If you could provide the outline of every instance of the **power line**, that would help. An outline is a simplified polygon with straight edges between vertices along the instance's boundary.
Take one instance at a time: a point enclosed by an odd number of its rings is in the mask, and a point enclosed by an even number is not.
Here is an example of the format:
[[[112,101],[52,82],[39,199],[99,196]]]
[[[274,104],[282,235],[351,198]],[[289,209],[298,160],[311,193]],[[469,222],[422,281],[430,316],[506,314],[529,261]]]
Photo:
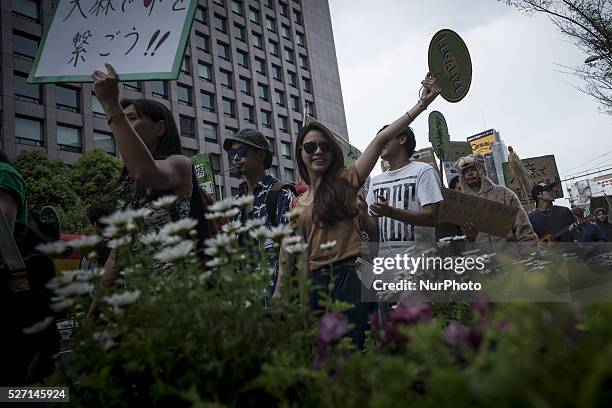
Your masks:
[[[611,153],[612,153],[612,150],[609,151],[601,155],[587,161],[570,169],[565,173],[563,174],[567,174],[571,171],[590,163],[603,157]]]
[[[612,170],[612,167],[607,167],[609,168],[602,169],[588,173],[582,175],[578,175],[573,177],[571,177],[561,180],[561,182],[564,182],[583,177],[594,174],[603,172],[605,171]]]
[[[612,158],[610,158],[599,162],[590,167],[575,173],[567,174],[569,173],[565,173],[563,174],[567,177],[576,176],[580,176],[580,174],[601,168],[602,167],[607,166],[612,163]]]

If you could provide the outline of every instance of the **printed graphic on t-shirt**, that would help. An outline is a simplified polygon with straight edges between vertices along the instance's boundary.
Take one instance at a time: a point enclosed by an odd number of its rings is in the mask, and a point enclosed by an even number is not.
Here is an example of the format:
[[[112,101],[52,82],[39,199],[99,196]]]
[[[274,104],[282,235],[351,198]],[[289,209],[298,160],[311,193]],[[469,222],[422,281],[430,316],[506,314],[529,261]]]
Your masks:
[[[374,189],[373,193],[376,200],[380,196],[384,197],[391,207],[407,210],[416,205],[416,175],[412,175],[393,180],[373,184]],[[405,224],[387,217],[380,217],[378,221],[380,242],[392,241],[414,241],[414,226]],[[415,204],[410,205],[411,202]]]

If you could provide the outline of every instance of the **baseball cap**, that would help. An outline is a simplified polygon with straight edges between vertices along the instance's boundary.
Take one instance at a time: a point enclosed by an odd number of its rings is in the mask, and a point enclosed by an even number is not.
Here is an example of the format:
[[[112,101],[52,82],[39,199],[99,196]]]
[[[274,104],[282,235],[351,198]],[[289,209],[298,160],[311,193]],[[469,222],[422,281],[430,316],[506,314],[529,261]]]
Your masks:
[[[536,184],[532,187],[531,194],[534,201],[537,201],[537,197],[541,192],[545,191],[549,191],[553,189],[556,185],[556,182],[541,182]]]
[[[266,154],[264,165],[266,169],[270,168],[272,163],[272,152],[268,141],[262,133],[254,129],[242,129],[233,135],[226,138],[223,144],[223,149],[227,152],[231,149],[232,142],[238,142],[259,149],[264,150]]]

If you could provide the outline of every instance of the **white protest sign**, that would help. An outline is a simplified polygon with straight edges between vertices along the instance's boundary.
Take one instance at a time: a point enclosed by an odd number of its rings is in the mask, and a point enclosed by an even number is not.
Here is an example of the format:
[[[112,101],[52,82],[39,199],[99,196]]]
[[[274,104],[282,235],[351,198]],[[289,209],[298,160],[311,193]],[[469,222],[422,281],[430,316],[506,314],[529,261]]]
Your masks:
[[[51,82],[92,82],[91,75],[95,69],[105,71],[104,63],[112,63],[121,80],[177,79],[198,1],[190,0],[56,0],[52,18],[39,47],[34,65],[28,80],[32,82],[44,83]]]

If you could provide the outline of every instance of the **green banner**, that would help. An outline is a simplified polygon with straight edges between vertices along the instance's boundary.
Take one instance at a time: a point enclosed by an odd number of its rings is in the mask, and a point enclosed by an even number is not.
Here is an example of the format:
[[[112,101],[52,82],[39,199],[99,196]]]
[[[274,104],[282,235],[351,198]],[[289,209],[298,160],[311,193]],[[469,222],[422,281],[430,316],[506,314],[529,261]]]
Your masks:
[[[436,154],[441,160],[445,160],[449,150],[450,138],[446,121],[443,115],[437,111],[432,111],[429,116],[428,123],[429,121],[429,140],[433,147]]]
[[[193,164],[198,184],[217,201],[221,198],[216,196],[216,186],[210,153],[200,153],[191,157],[192,164]]]

